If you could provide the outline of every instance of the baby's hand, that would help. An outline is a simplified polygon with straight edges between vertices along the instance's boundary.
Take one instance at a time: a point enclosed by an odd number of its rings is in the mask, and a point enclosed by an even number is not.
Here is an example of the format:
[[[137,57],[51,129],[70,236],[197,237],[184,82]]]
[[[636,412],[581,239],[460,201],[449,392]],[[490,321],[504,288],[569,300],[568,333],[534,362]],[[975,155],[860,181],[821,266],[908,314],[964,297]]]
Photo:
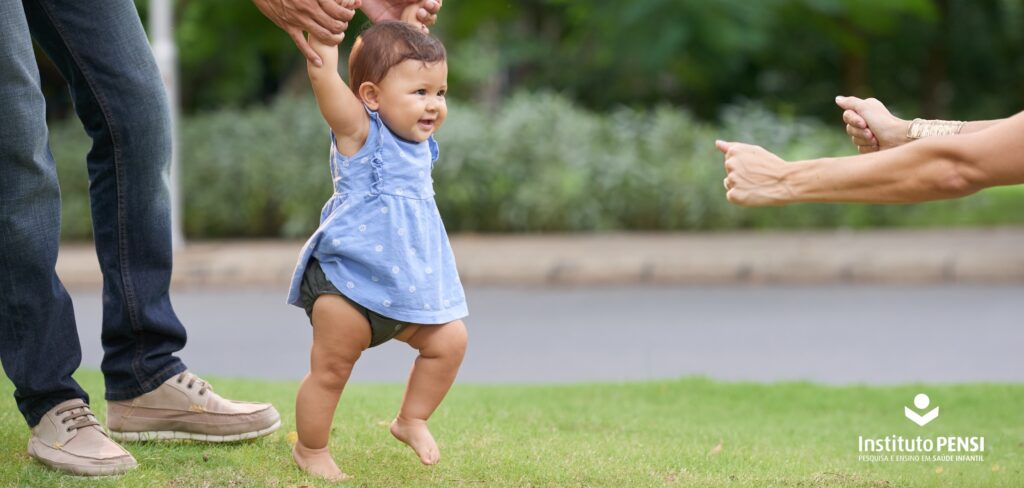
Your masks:
[[[417,2],[406,7],[403,11],[400,20],[418,27],[424,32],[429,32],[427,25],[420,21],[419,16],[421,8]]]
[[[306,39],[310,47],[321,60],[321,64],[318,66],[314,64],[315,69],[324,68],[329,72],[337,70],[339,59],[338,49],[337,45],[330,45],[325,43],[314,35],[309,34]],[[344,40],[344,32],[340,37]]]
[[[419,26],[426,30],[428,26],[432,25],[436,22],[438,13],[441,8],[441,0],[362,0],[362,10],[372,22],[378,22],[386,20],[401,20]]]

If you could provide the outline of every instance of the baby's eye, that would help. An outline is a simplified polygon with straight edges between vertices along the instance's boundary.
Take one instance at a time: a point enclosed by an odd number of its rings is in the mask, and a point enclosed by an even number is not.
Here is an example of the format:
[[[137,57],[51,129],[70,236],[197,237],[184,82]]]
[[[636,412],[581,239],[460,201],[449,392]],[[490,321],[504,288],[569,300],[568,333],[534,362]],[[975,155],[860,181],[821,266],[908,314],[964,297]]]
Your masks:
[[[446,95],[447,91],[445,90],[439,90],[437,96],[443,97]]]
[[[415,92],[417,95],[421,95],[423,96],[427,95],[427,90],[425,89],[420,89]]]

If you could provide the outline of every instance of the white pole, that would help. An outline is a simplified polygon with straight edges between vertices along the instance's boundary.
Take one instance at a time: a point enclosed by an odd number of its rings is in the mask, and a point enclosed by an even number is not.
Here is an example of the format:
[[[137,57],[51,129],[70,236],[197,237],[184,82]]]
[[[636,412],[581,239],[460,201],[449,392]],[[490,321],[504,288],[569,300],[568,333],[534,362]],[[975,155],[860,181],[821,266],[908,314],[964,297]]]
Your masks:
[[[149,25],[153,52],[167,90],[171,113],[172,131],[172,154],[170,166],[170,189],[172,229],[172,246],[175,251],[181,250],[185,243],[182,225],[178,162],[178,135],[177,124],[179,116],[179,100],[177,78],[176,46],[173,35],[173,0],[151,0],[149,8]]]

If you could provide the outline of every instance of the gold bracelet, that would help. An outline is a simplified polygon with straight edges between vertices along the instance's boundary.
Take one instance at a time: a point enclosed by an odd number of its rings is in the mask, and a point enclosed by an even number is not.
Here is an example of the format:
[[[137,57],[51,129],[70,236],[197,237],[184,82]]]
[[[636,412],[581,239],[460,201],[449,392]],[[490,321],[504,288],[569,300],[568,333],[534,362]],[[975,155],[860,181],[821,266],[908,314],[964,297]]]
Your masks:
[[[913,120],[908,129],[907,139],[914,140],[926,137],[948,135],[956,135],[960,133],[966,122],[962,121],[928,120],[918,118]]]

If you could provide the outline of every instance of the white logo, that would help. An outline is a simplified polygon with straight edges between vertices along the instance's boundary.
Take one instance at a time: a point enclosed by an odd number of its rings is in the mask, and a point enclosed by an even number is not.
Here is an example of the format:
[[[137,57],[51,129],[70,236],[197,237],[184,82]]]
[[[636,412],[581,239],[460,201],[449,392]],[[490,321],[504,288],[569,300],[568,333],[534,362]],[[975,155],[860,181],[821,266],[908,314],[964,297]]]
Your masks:
[[[938,417],[939,413],[939,407],[936,407],[922,415],[913,410],[909,407],[905,407],[905,416],[912,421],[922,427]],[[922,411],[928,407],[931,401],[926,393],[920,393],[914,397],[914,404],[917,409]]]
[[[858,460],[869,462],[979,462],[984,461],[985,445],[985,437],[978,435],[969,436],[943,435],[929,437],[922,435],[905,436],[898,434],[875,436],[858,435]],[[939,407],[930,408],[931,400],[927,394],[919,393],[914,398],[913,407],[906,406],[904,410],[905,416],[916,424],[922,427],[939,417]]]

